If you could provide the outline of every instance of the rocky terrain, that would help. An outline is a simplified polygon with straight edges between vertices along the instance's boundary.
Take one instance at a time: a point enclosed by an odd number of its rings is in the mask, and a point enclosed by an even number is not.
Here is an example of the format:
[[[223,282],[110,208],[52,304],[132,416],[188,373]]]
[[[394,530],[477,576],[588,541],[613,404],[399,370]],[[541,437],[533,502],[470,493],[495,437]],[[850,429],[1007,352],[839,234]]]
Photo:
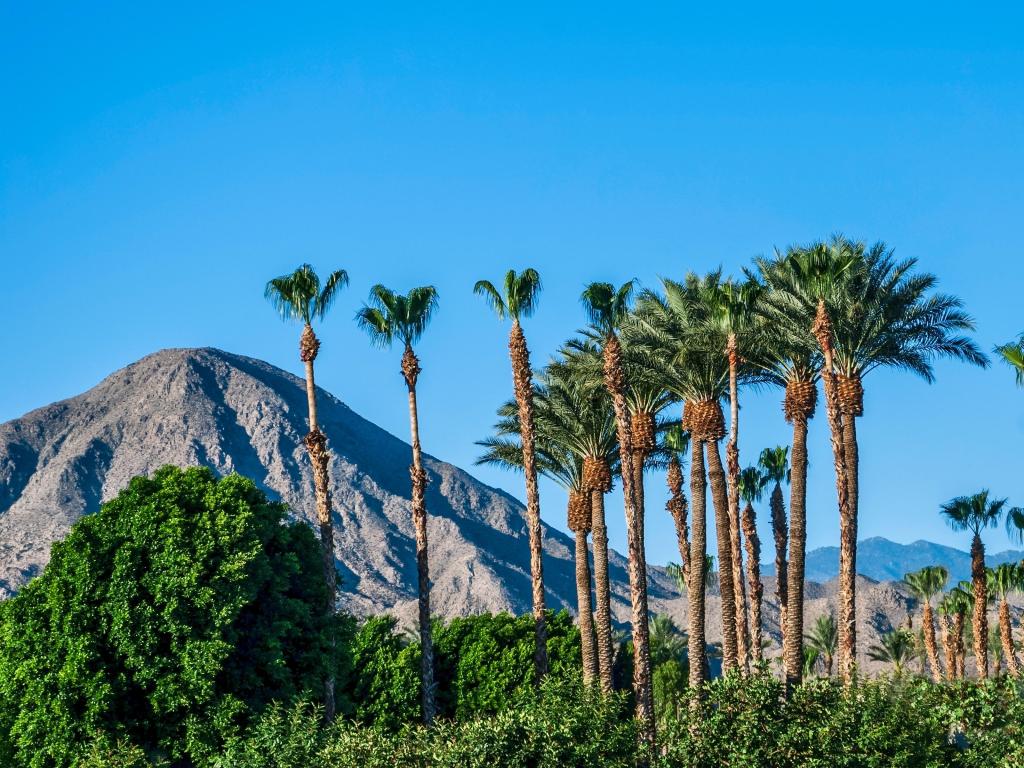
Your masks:
[[[45,567],[51,544],[65,535],[73,522],[116,494],[134,476],[148,473],[165,464],[209,466],[219,473],[237,472],[254,479],[271,497],[285,501],[297,519],[315,520],[311,470],[301,437],[307,432],[304,382],[287,372],[257,360],[209,348],[162,350],[118,371],[87,392],[0,425],[0,596],[8,596]],[[409,622],[415,614],[415,560],[409,500],[409,445],[364,419],[326,391],[319,390],[319,415],[330,445],[338,567],[343,579],[342,608],[358,615],[390,612]],[[461,469],[427,456],[429,524],[433,609],[445,617],[485,611],[529,611],[529,559],[523,506],[511,496],[483,484]],[[885,631],[903,623],[914,604],[900,584],[878,582],[861,578],[859,604],[863,649]],[[545,570],[548,606],[558,609],[575,605],[573,550],[570,538],[552,527],[544,526]],[[650,569],[650,610],[670,614],[685,628],[685,600],[661,568]],[[624,558],[612,553],[613,613],[623,625],[630,615]],[[808,582],[807,621],[836,605],[836,584]],[[765,616],[768,636],[777,644],[779,635],[773,578],[767,577]],[[708,632],[711,642],[720,638],[720,601],[715,593],[708,600]],[[558,519],[563,512],[544,507],[547,519]]]

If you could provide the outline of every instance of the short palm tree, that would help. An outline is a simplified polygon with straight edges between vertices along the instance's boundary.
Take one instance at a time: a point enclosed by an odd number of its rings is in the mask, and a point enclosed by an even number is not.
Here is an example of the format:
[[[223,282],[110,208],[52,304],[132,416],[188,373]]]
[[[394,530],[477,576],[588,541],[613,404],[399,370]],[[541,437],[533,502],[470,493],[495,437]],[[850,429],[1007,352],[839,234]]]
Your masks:
[[[785,482],[789,482],[791,478],[788,456],[788,448],[784,446],[763,449],[759,457],[759,467],[766,485],[772,486],[769,504],[775,548],[777,598],[780,609],[780,624],[783,634],[783,662],[788,675],[798,669],[797,659],[786,656],[787,649],[791,656],[799,652],[801,666],[803,655],[799,647],[802,643],[799,639],[794,643],[790,637],[788,644],[786,635],[790,630],[788,619],[788,601],[789,597],[788,582],[787,548],[788,540],[786,510],[781,486]],[[800,678],[794,678],[789,681],[795,685]],[[796,610],[802,610],[802,601]]]
[[[838,645],[838,631],[834,615],[830,613],[819,616],[812,627],[810,632],[805,636],[806,647],[817,653],[823,661],[827,677],[831,676]]]
[[[991,584],[995,595],[998,599],[998,631],[1003,657],[1010,675],[1017,678],[1020,674],[1020,667],[1017,660],[1013,641],[1011,620],[1009,608],[1008,597],[1011,593],[1024,590],[1024,567],[1015,563],[1003,563],[994,568],[989,570]]]
[[[966,621],[967,615],[972,612],[975,600],[972,586],[970,582],[963,582],[949,591],[943,601],[946,611],[952,615],[952,646],[954,651],[955,671],[954,679],[964,679],[966,675],[965,671],[967,650],[965,642],[965,630],[969,626]]]
[[[548,666],[543,567],[542,531],[535,450],[535,436],[532,371],[526,339],[520,322],[534,312],[541,287],[540,276],[536,270],[529,268],[520,273],[510,270],[505,274],[501,292],[488,280],[479,280],[473,291],[485,297],[500,320],[511,318],[511,328],[508,346],[512,365],[514,392],[519,412],[527,504],[527,519],[531,560],[532,603],[535,628],[535,670],[538,681],[546,675]]]
[[[348,274],[343,270],[333,271],[323,283],[310,265],[304,263],[293,272],[270,280],[265,287],[265,295],[285,320],[298,320],[304,324],[299,343],[300,359],[304,362],[308,408],[309,430],[304,440],[313,471],[314,487],[321,545],[323,576],[327,591],[326,612],[334,612],[337,587],[335,559],[332,503],[328,470],[329,458],[326,437],[319,427],[314,369],[314,363],[321,345],[312,327],[313,320],[322,321],[333,303],[338,293],[348,282]],[[334,676],[329,674],[325,681],[325,715],[329,721],[335,716]]]
[[[412,514],[415,532],[418,582],[418,613],[421,649],[422,711],[424,723],[431,724],[436,714],[436,698],[430,610],[430,593],[427,528],[427,513],[425,499],[427,476],[422,462],[416,388],[421,369],[414,347],[425,331],[438,303],[437,290],[431,286],[417,287],[402,295],[378,284],[371,289],[369,302],[357,313],[357,322],[370,336],[373,343],[386,348],[398,340],[404,348],[400,367],[407,387],[411,436],[412,462],[410,470],[412,481]]]
[[[741,520],[747,553],[747,577],[749,585],[750,609],[751,651],[753,661],[756,665],[763,660],[763,640],[762,613],[764,588],[760,572],[761,552],[760,541],[757,529],[754,502],[761,500],[764,487],[768,481],[764,474],[755,466],[750,466],[741,471],[739,482],[740,496],[744,503]]]
[[[882,634],[878,643],[869,647],[867,656],[873,660],[893,664],[894,672],[898,675],[902,674],[905,666],[917,657],[916,641],[913,633],[903,627]]]
[[[987,650],[986,639],[988,635],[987,610],[988,596],[984,545],[980,535],[982,530],[996,526],[1007,503],[1007,499],[991,499],[986,489],[971,496],[956,497],[942,506],[940,511],[954,530],[970,532],[972,536],[971,553],[972,588],[974,599],[972,629],[978,675],[983,679],[988,677]]]
[[[803,651],[802,673],[804,677],[808,677],[813,674],[821,658],[819,651],[815,648],[808,646],[804,646]]]
[[[588,285],[581,295],[581,301],[594,331],[601,336],[605,384],[613,403],[617,429],[627,533],[628,567],[632,610],[632,626],[634,657],[633,681],[637,717],[640,723],[639,740],[653,747],[655,732],[650,658],[646,569],[642,523],[637,509],[630,420],[627,402],[628,382],[625,375],[622,347],[618,333],[629,312],[634,283],[630,281],[617,288],[609,283],[596,282]]]
[[[933,598],[944,591],[948,578],[948,570],[941,566],[927,566],[919,570],[905,575],[904,580],[922,605],[922,630],[925,649],[933,680],[938,683],[942,678],[942,671],[939,661],[932,604]]]
[[[1015,371],[1017,386],[1024,387],[1024,333],[1017,340],[995,347],[994,352],[999,355],[1001,360]]]

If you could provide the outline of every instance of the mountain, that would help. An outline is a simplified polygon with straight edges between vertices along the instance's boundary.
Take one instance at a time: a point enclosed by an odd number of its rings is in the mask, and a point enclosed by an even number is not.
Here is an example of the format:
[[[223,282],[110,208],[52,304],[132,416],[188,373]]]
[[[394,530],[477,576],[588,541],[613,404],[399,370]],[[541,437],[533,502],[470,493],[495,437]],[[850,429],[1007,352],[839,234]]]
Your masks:
[[[950,571],[950,584],[970,579],[971,563],[969,552],[922,540],[907,544],[900,544],[881,537],[874,537],[859,541],[857,552],[857,572],[876,581],[899,581],[907,573],[929,565],[943,565]],[[821,547],[808,552],[806,556],[806,575],[808,579],[823,582],[838,577],[839,551],[838,547]],[[1024,551],[1008,550],[986,555],[986,562],[989,566],[1024,560]],[[762,567],[765,573],[774,574],[774,564],[766,564]]]
[[[150,473],[163,464],[207,465],[220,474],[237,472],[255,480],[272,498],[285,500],[296,519],[315,521],[310,464],[301,440],[307,429],[304,380],[258,360],[208,348],[163,350],[114,373],[88,392],[0,425],[0,596],[9,595],[46,565],[51,543],[65,535],[73,522],[119,492],[133,476]],[[342,607],[358,615],[389,611],[411,621],[415,605],[415,552],[409,500],[409,445],[362,418],[328,392],[319,389],[319,417],[332,452],[331,474],[335,504],[336,549],[343,590]],[[433,609],[446,616],[485,611],[530,610],[529,557],[524,509],[513,497],[479,482],[461,469],[426,456]],[[572,540],[553,528],[544,527],[546,600],[555,609],[576,605]],[[630,616],[624,558],[613,553],[614,613],[621,622]],[[655,606],[676,593],[665,574],[652,569],[651,597]],[[555,519],[565,512],[548,508],[544,514]]]

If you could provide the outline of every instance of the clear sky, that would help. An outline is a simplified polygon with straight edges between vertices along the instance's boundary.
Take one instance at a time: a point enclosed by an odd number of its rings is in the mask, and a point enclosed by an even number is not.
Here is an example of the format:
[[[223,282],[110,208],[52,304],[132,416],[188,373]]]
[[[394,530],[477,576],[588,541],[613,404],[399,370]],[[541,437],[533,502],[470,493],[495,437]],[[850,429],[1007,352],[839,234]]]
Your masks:
[[[910,3],[802,4],[614,4],[255,4],[6,4],[0,5],[0,259],[6,313],[0,328],[0,421],[87,389],[116,368],[163,347],[209,345],[262,358],[300,374],[296,328],[282,324],[261,296],[265,281],[308,260],[321,270],[345,267],[353,280],[324,327],[318,381],[366,417],[405,438],[408,422],[397,354],[371,348],[351,318],[375,281],[400,289],[432,282],[440,290],[441,308],[422,345],[421,411],[424,449],[470,470],[497,405],[510,391],[505,332],[471,290],[474,280],[533,265],[546,281],[539,313],[525,328],[538,364],[584,321],[577,298],[585,281],[638,279],[645,284],[721,265],[735,272],[754,255],[837,232],[887,243],[941,277],[941,287],[966,300],[984,349],[1024,331],[1021,225],[1024,194],[1024,17],[1017,4]],[[936,515],[941,501],[985,487],[1024,505],[1024,394],[1002,366],[986,372],[942,362],[932,387],[906,374],[872,373],[866,382],[866,414],[861,421],[862,535],[969,545]],[[825,418],[812,422],[809,545],[836,544],[838,529]],[[790,438],[776,391],[744,394],[742,461]],[[678,558],[658,476],[650,478],[648,544],[652,563]],[[546,520],[564,528],[564,498],[547,485],[541,503]],[[480,468],[478,477],[522,496],[520,478]],[[625,548],[620,503],[610,506],[612,544]],[[1001,529],[986,537],[993,551],[1008,545]]]

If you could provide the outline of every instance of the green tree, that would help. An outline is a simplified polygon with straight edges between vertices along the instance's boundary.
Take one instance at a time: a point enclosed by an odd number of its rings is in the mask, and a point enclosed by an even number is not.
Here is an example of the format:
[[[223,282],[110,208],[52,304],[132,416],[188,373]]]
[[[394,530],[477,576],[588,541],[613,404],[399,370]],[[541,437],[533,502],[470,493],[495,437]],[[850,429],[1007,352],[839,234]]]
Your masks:
[[[996,526],[1007,504],[1007,499],[990,499],[988,490],[983,490],[971,496],[957,497],[941,506],[941,512],[952,529],[972,533],[971,556],[972,588],[974,600],[972,623],[975,656],[978,674],[983,679],[988,676],[987,649],[986,641],[988,634],[987,609],[988,597],[984,545],[980,535],[982,530]]]
[[[633,680],[637,717],[640,723],[639,740],[646,745],[653,745],[655,736],[650,660],[646,566],[643,526],[637,506],[630,420],[627,402],[628,383],[624,367],[622,347],[618,333],[628,314],[634,284],[631,280],[618,288],[606,283],[596,282],[588,285],[580,296],[583,306],[595,332],[601,335],[605,384],[613,403],[620,453],[620,461],[627,534],[628,566],[632,611],[631,619],[634,651]]]
[[[834,661],[838,646],[838,630],[834,614],[829,613],[821,615],[817,618],[809,633],[804,638],[807,648],[817,654],[823,661],[827,677],[832,675]]]
[[[403,346],[401,369],[408,391],[412,457],[410,471],[412,479],[412,514],[415,531],[417,564],[423,719],[426,724],[432,724],[436,712],[431,629],[427,525],[425,494],[427,475],[422,463],[416,387],[421,368],[414,347],[425,331],[438,303],[437,290],[431,286],[414,288],[403,296],[379,284],[370,289],[370,302],[357,313],[357,322],[370,336],[372,341],[379,346],[391,346],[397,339]]]
[[[512,322],[509,340],[509,349],[512,366],[515,398],[518,406],[527,502],[527,518],[531,559],[532,604],[536,635],[535,663],[538,682],[547,672],[547,660],[541,519],[535,450],[535,429],[533,413],[533,379],[528,348],[521,324],[522,319],[531,316],[536,307],[541,285],[539,272],[529,268],[518,274],[512,269],[506,273],[501,292],[488,280],[480,280],[475,284],[474,292],[485,297],[501,321],[508,316]]]
[[[764,448],[760,454],[758,464],[765,486],[772,485],[769,503],[775,551],[776,581],[778,603],[780,608],[780,624],[783,634],[783,661],[790,686],[798,683],[800,678],[790,674],[796,662],[786,656],[787,649],[790,654],[799,652],[802,658],[801,641],[787,640],[786,633],[791,631],[794,626],[799,626],[802,632],[802,621],[790,625],[788,614],[790,593],[788,587],[789,570],[787,561],[788,529],[785,506],[782,490],[782,484],[791,480],[791,471],[788,459],[788,448],[783,445],[773,448]],[[793,607],[795,611],[803,612],[803,593],[802,588]]]
[[[902,628],[881,634],[879,643],[871,645],[868,649],[868,657],[873,660],[892,664],[897,675],[902,674],[905,666],[917,657],[916,642],[912,633],[906,629]]]
[[[335,611],[337,580],[335,560],[332,501],[328,468],[330,457],[326,437],[318,425],[314,363],[320,347],[320,342],[312,328],[313,320],[322,321],[332,305],[339,291],[348,284],[348,274],[342,269],[331,273],[322,285],[319,277],[309,264],[302,264],[294,272],[270,280],[265,287],[265,296],[285,320],[297,320],[303,323],[299,346],[300,358],[304,364],[308,407],[309,431],[304,440],[311,463],[322,552],[323,577],[328,590],[325,609],[329,614]],[[335,680],[329,678],[324,681],[324,696],[326,717],[329,721],[335,715],[334,690]]]
[[[989,570],[989,581],[993,588],[993,593],[998,599],[998,633],[1002,655],[1005,660],[1009,674],[1014,677],[1020,677],[1020,669],[1017,659],[1013,640],[1011,619],[1008,598],[1011,593],[1024,591],[1024,567],[1016,563],[1003,563]]]
[[[919,570],[905,575],[904,581],[922,605],[922,630],[926,654],[934,682],[941,682],[942,672],[939,661],[932,604],[932,600],[945,589],[948,578],[948,570],[941,566],[927,566]]]
[[[1024,333],[1017,340],[1001,345],[995,347],[994,352],[999,355],[1000,359],[1014,370],[1017,385],[1024,388]]]
[[[744,504],[741,520],[747,552],[747,576],[750,587],[750,609],[751,651],[754,662],[759,664],[763,659],[763,638],[762,613],[764,588],[760,572],[761,552],[760,539],[757,532],[754,502],[761,500],[767,480],[766,476],[755,466],[750,466],[741,471],[739,482],[740,494]]]
[[[0,764],[14,766],[72,766],[93,739],[130,740],[150,753],[181,761],[207,759],[233,731],[273,700],[286,701],[322,688],[324,678],[339,672],[341,644],[335,644],[341,619],[322,610],[328,594],[322,577],[320,549],[308,525],[286,522],[284,505],[269,502],[250,480],[234,475],[219,480],[208,469],[163,467],[150,478],[139,477],[98,511],[77,521],[64,541],[55,544],[45,572],[0,609]]]

